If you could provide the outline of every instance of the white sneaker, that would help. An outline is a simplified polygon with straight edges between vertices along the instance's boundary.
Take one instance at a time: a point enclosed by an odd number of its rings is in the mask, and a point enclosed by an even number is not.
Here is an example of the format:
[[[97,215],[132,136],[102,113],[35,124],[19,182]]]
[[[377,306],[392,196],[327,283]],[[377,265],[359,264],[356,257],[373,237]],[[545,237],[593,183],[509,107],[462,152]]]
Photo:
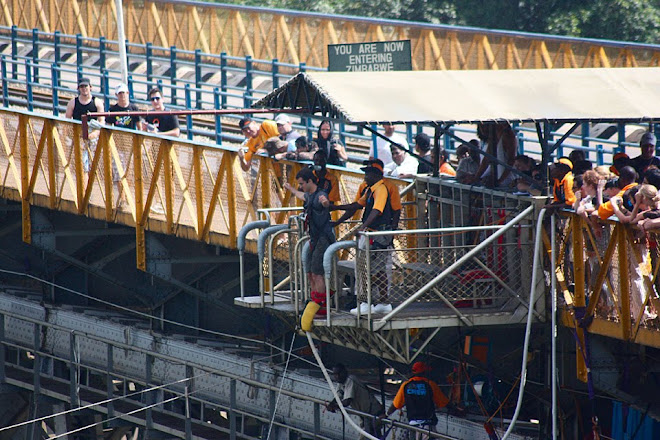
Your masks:
[[[373,306],[372,313],[380,313],[385,314],[391,312],[393,309],[391,305],[392,304],[377,304]]]
[[[366,315],[368,314],[370,309],[371,309],[371,313],[374,313],[374,306],[369,306],[366,302],[361,302],[359,308],[359,314],[362,315]],[[350,313],[356,315],[358,314],[358,309],[357,307],[350,310]]]

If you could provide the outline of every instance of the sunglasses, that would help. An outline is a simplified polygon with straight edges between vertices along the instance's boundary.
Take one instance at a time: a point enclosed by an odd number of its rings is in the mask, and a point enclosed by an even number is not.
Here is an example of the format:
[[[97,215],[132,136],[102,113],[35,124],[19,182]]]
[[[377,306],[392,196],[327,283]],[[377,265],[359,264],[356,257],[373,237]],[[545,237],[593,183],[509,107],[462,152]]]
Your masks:
[[[152,101],[157,101],[161,100],[161,97],[160,97],[155,96],[150,98],[151,100]]]

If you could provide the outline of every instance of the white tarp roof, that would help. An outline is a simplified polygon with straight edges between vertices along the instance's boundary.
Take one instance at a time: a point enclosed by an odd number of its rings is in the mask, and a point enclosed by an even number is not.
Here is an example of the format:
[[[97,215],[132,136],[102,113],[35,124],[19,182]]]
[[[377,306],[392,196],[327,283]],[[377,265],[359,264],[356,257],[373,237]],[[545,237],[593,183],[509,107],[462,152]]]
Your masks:
[[[320,113],[352,123],[410,122],[467,123],[482,121],[505,120],[514,122],[553,121],[563,122],[596,121],[641,121],[660,120],[660,68],[599,68],[565,69],[445,71],[350,72],[302,72],[256,103],[256,107],[291,109],[304,109],[309,113]]]

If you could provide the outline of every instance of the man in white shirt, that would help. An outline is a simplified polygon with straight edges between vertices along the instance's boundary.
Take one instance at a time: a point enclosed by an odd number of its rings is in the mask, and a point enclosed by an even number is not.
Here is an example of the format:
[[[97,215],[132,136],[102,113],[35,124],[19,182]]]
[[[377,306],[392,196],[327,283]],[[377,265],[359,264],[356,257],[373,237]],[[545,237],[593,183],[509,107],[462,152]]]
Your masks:
[[[417,174],[418,162],[413,156],[409,155],[406,151],[402,150],[397,147],[392,145],[391,148],[391,155],[393,160],[394,161],[384,167],[385,175],[389,177],[408,178],[412,178]]]
[[[383,123],[384,135],[389,141],[382,138],[378,137],[376,141],[376,148],[375,152],[373,144],[370,149],[369,156],[370,159],[378,158],[383,162],[385,166],[393,162],[390,149],[391,143],[392,142],[396,143],[409,150],[409,145],[405,138],[395,132],[395,126],[387,123]]]

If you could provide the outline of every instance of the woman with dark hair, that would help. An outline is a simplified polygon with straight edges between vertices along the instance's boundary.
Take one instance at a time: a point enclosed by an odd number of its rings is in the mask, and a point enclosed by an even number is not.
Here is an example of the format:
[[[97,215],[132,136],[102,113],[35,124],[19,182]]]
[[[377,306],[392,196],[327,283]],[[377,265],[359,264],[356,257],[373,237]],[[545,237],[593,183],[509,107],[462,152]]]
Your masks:
[[[325,151],[327,159],[327,164],[344,167],[348,156],[344,147],[338,139],[334,138],[333,125],[331,121],[327,120],[323,120],[319,126],[316,141],[319,149]]]
[[[454,177],[456,176],[456,172],[449,162],[450,158],[449,152],[444,149],[440,149],[439,156],[439,174],[447,176]]]

